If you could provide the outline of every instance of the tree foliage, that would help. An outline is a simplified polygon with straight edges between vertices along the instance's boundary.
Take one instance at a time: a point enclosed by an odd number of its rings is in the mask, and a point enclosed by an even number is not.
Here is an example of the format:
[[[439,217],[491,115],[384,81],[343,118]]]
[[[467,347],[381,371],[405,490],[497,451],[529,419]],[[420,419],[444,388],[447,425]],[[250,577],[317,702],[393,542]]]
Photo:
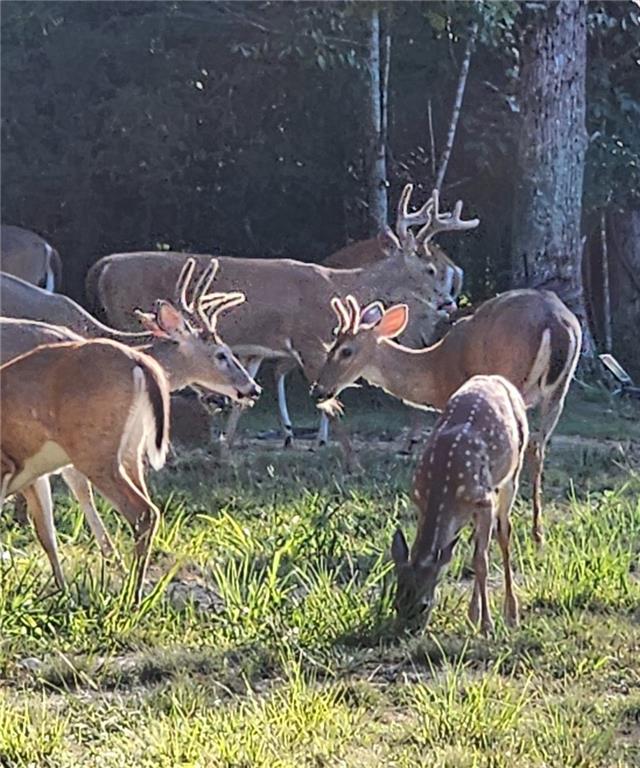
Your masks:
[[[231,2],[6,2],[2,3],[2,220],[31,228],[50,238],[63,255],[70,290],[79,296],[86,267],[107,252],[163,246],[263,257],[279,255],[317,261],[349,240],[367,235],[366,119],[366,3],[323,3]],[[467,269],[467,288],[477,297],[510,284],[509,245],[517,119],[521,7],[515,2],[445,2],[381,4],[392,36],[388,165],[392,206],[403,183],[413,179],[426,195],[433,184],[427,106],[431,103],[437,153],[444,144],[459,69],[472,21],[480,27],[444,192],[445,203],[463,197],[471,214],[481,217],[481,231],[471,237],[443,239],[444,244]],[[637,79],[637,17],[625,2],[590,5],[589,153],[586,196],[592,209],[609,199],[621,207],[629,202],[631,181],[637,181]]]

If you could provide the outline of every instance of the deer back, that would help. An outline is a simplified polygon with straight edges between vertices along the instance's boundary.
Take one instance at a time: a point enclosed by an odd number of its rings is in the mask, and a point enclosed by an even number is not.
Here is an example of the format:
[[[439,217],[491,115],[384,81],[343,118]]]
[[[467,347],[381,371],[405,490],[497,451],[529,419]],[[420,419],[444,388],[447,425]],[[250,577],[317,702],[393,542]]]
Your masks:
[[[35,233],[17,226],[7,225],[2,225],[0,232],[0,242],[1,250],[0,269],[35,285],[45,288],[50,291],[59,288],[61,265],[57,252],[41,237]]]
[[[24,354],[41,345],[70,341],[81,341],[82,337],[66,328],[39,322],[14,318],[0,317],[0,366],[6,362]]]

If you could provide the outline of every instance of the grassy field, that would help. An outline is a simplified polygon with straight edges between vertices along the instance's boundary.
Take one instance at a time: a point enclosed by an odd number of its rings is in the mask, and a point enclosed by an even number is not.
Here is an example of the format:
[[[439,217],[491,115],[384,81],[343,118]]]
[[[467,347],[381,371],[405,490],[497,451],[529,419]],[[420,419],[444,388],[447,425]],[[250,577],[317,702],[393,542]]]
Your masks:
[[[141,610],[133,615],[119,597],[123,577],[116,567],[103,565],[76,506],[60,491],[57,496],[57,517],[69,595],[54,594],[47,564],[30,530],[14,522],[8,504],[0,524],[5,555],[0,564],[0,766],[271,766],[495,766],[631,766],[640,764],[640,435],[637,412],[595,398],[572,402],[549,457],[546,477],[545,546],[538,554],[530,543],[530,512],[526,485],[515,509],[515,569],[523,619],[520,629],[508,632],[501,620],[502,579],[497,546],[492,553],[492,603],[497,624],[492,638],[480,638],[464,619],[471,586],[468,536],[462,541],[439,591],[439,601],[427,630],[410,636],[394,625],[388,544],[398,520],[411,534],[415,517],[407,496],[414,459],[398,456],[390,439],[404,422],[403,410],[378,403],[354,414],[365,473],[351,476],[343,473],[336,448],[313,453],[304,445],[288,454],[254,440],[226,467],[202,450],[182,455],[151,482],[164,514],[150,569],[149,590]],[[130,553],[130,535],[123,522],[104,504],[105,520],[126,559]],[[247,422],[253,432],[268,427],[267,404]]]

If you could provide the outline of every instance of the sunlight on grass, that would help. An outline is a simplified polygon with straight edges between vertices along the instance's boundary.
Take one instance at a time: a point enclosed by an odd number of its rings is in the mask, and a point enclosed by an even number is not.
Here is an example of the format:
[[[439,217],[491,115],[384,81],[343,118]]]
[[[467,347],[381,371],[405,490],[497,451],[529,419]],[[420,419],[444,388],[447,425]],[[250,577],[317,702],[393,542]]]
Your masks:
[[[407,499],[412,462],[373,453],[366,475],[350,476],[296,453],[278,457],[249,456],[213,475],[206,458],[157,477],[155,496],[163,511],[141,611],[128,609],[126,575],[102,561],[76,505],[57,495],[56,515],[69,594],[54,592],[47,563],[30,530],[12,521],[8,506],[0,524],[6,558],[0,562],[0,765],[207,766],[431,765],[458,767],[627,766],[636,758],[640,641],[640,509],[638,476],[619,465],[596,486],[583,487],[577,479],[586,467],[570,453],[555,454],[553,471],[565,484],[547,497],[544,516],[546,542],[538,552],[530,539],[531,510],[525,494],[514,511],[514,568],[522,615],[522,627],[511,631],[502,622],[503,578],[498,547],[491,550],[490,597],[497,630],[491,638],[480,638],[465,619],[472,588],[468,531],[463,536],[438,591],[438,601],[427,630],[410,634],[395,626],[392,605],[394,576],[387,549],[398,521],[411,535],[416,516]],[[131,563],[132,540],[127,526],[105,503],[99,505],[124,561]]]

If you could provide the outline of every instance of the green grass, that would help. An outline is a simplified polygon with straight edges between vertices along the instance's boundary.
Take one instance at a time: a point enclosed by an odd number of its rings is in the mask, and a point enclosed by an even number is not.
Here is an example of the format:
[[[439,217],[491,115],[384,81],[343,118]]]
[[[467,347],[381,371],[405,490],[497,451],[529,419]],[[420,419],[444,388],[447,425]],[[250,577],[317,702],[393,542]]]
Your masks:
[[[640,763],[640,483],[635,423],[613,403],[571,402],[564,423],[566,434],[574,434],[582,418],[587,443],[558,439],[547,460],[544,551],[536,552],[529,538],[530,512],[526,485],[514,511],[514,561],[523,625],[508,631],[501,619],[502,577],[497,546],[492,553],[491,597],[497,629],[491,638],[480,637],[465,620],[471,588],[468,535],[459,545],[427,629],[410,635],[395,626],[391,604],[393,577],[386,551],[398,521],[411,533],[416,519],[407,497],[414,460],[396,456],[392,445],[374,444],[366,436],[398,428],[400,409],[359,412],[364,474],[344,474],[335,448],[317,453],[245,449],[226,467],[202,451],[186,455],[152,479],[153,494],[163,510],[142,610],[133,615],[121,597],[124,575],[103,564],[76,507],[58,487],[56,509],[63,565],[71,586],[67,596],[54,593],[47,563],[30,530],[13,521],[9,503],[0,522],[0,538],[10,557],[0,561],[0,766],[311,766],[523,766],[632,766]],[[106,522],[127,560],[132,543],[126,526],[107,505],[102,505]],[[257,414],[250,430],[266,422],[265,414]]]

